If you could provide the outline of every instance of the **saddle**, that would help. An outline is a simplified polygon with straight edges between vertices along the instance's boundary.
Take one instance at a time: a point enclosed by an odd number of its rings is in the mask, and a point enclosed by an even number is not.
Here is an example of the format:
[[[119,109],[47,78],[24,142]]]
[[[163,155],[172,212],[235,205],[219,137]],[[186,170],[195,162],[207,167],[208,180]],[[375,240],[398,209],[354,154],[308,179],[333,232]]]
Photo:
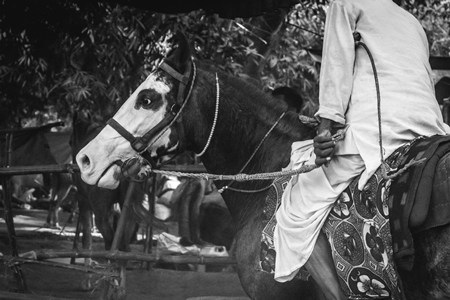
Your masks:
[[[416,166],[392,180],[389,198],[390,224],[394,257],[397,267],[409,271],[413,268],[414,256],[414,245],[412,235],[435,227],[445,225],[450,222],[450,203],[446,203],[446,197],[441,197],[449,192],[450,185],[447,175],[450,170],[450,162],[444,159],[442,164],[437,164],[445,156],[450,155],[450,136],[441,136],[437,135],[428,138],[422,137],[416,139],[406,146],[402,147],[389,158],[391,165],[401,167],[413,159],[417,160],[425,158],[427,162]]]
[[[322,230],[326,233],[333,253],[333,258],[343,291],[352,298],[369,299],[369,291],[361,290],[365,279],[378,284],[380,295],[388,296],[392,299],[402,299],[397,268],[412,270],[414,258],[413,234],[438,226],[444,225],[450,222],[450,203],[445,204],[445,197],[438,197],[441,191],[448,191],[449,185],[446,175],[450,170],[450,160],[438,165],[443,156],[450,155],[450,136],[433,136],[431,137],[419,137],[397,149],[386,161],[393,170],[400,170],[411,161],[424,159],[424,163],[414,164],[405,172],[392,179],[385,179],[380,168],[370,179],[362,191],[357,188],[359,177],[355,179],[337,200]],[[263,214],[263,228],[261,240],[260,269],[265,272],[274,273],[276,251],[273,245],[273,234],[276,223],[275,212],[281,202],[281,197],[290,177],[276,179],[268,193]],[[309,280],[309,275],[303,267],[296,276],[302,280]],[[436,173],[438,182],[434,182]],[[432,193],[433,187],[438,193]]]

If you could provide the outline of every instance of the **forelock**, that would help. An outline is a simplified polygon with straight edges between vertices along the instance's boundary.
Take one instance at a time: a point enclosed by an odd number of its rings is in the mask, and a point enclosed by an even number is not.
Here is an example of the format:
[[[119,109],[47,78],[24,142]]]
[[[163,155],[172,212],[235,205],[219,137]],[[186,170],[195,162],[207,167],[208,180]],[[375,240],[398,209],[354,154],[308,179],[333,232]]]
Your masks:
[[[169,84],[165,81],[163,77],[158,76],[156,73],[152,73],[147,77],[142,86],[142,89],[152,89],[156,91],[157,93],[161,94],[165,94],[169,92],[170,88]]]

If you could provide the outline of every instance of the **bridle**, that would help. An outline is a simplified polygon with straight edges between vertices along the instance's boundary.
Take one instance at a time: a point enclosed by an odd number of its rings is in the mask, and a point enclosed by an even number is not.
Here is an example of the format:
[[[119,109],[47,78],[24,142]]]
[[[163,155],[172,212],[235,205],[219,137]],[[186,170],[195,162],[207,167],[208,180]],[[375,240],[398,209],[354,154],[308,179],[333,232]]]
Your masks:
[[[171,107],[169,111],[160,122],[141,137],[134,136],[113,118],[108,120],[107,124],[117,131],[120,135],[130,142],[132,148],[142,157],[149,162],[152,168],[156,168],[157,164],[148,152],[146,151],[150,145],[148,144],[153,138],[154,142],[160,138],[179,118],[184,108],[190,97],[194,84],[196,76],[196,65],[191,57],[191,63],[186,68],[184,74],[180,73],[163,61],[158,68],[163,70],[175,79],[180,82],[178,89],[177,97],[175,102]],[[178,151],[182,152],[185,146],[183,140],[179,139]],[[192,78],[188,91],[185,97],[185,90],[189,83],[191,76]],[[122,166],[123,162],[119,161],[116,163]],[[178,126],[181,131],[183,126]]]

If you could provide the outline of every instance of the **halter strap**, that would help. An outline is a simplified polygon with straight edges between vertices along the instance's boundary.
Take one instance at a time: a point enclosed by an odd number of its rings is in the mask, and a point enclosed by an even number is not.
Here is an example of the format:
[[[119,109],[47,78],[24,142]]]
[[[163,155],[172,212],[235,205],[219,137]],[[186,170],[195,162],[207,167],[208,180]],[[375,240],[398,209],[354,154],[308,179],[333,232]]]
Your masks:
[[[169,118],[169,116],[165,118],[159,123],[145,134],[141,137],[135,137],[129,132],[113,118],[109,119],[107,123],[109,125],[113,128],[127,140],[129,141],[133,149],[140,154],[145,151],[148,143],[155,134],[160,131],[172,121],[175,115],[171,114]]]
[[[184,101],[185,97],[185,89],[189,82],[189,78],[191,74],[191,64],[188,64],[187,66],[184,74],[182,74],[177,71],[164,61],[158,67],[166,72],[175,79],[181,83],[179,84],[176,102],[177,106],[178,105],[177,109],[179,109],[179,107]],[[192,57],[191,60],[192,62]]]

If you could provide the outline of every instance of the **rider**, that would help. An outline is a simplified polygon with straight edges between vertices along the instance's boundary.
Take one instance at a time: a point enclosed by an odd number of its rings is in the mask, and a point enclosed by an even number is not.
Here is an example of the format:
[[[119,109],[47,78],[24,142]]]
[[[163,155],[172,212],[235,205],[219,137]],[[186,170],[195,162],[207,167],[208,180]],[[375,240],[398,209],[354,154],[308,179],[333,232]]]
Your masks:
[[[291,166],[295,167],[304,162],[321,166],[310,172],[292,177],[283,195],[282,203],[277,213],[277,226],[275,232],[275,246],[277,250],[275,280],[282,282],[291,280],[304,264],[328,299],[345,299],[337,278],[329,246],[321,228],[335,201],[355,177],[361,174],[359,190],[380,165],[377,96],[371,62],[363,47],[355,47],[353,32],[358,31],[374,58],[381,92],[381,118],[384,159],[401,145],[421,135],[450,134],[450,129],[443,121],[434,93],[427,38],[421,25],[413,16],[390,0],[334,0],[329,6],[326,20],[322,63],[320,77],[319,109],[315,116],[321,121],[315,140],[297,142],[292,145]],[[347,126],[345,138],[337,144],[332,137],[335,129]]]

